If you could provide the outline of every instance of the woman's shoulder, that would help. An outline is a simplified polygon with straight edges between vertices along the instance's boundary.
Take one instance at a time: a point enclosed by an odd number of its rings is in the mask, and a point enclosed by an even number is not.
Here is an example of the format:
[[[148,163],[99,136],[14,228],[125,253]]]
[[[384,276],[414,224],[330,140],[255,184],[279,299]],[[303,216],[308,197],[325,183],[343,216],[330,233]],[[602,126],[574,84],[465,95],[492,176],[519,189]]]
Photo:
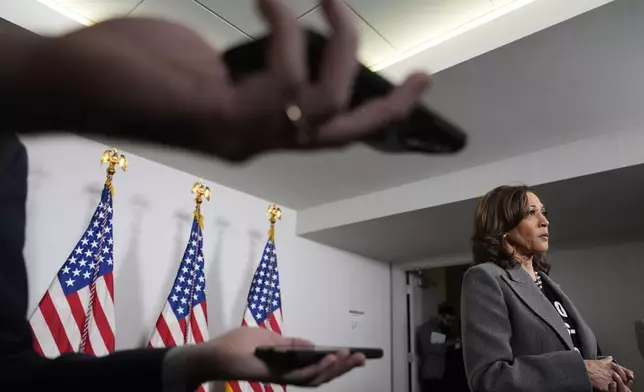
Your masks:
[[[496,277],[503,275],[505,272],[505,270],[493,262],[489,262],[481,263],[470,267],[466,273],[473,275],[484,274]]]
[[[493,262],[486,262],[484,263],[476,264],[468,269],[463,278],[463,287],[468,289],[474,287],[497,287],[502,276],[506,275],[507,273],[504,269]]]

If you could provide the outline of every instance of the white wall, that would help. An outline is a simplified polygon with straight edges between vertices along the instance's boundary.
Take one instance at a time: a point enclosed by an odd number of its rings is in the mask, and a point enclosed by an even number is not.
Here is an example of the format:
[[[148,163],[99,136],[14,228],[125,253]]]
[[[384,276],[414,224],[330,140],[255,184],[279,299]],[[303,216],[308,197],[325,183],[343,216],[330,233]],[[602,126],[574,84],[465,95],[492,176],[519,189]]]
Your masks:
[[[391,342],[390,293],[390,273],[388,265],[323,246],[295,236],[295,212],[285,209],[282,221],[278,223],[276,239],[282,286],[285,333],[309,338],[321,344],[384,347],[385,360],[371,362],[366,368],[358,370],[329,385],[322,387],[320,391],[391,391],[390,346]],[[115,285],[117,348],[141,347],[147,340],[175,275],[189,232],[194,204],[190,189],[197,177],[124,152],[129,158],[128,172],[115,175],[114,221],[115,239]],[[105,168],[99,166],[100,154],[108,147],[74,136],[25,138],[30,157],[27,241],[25,252],[30,282],[30,309],[33,309],[84,230],[97,203],[104,180]],[[269,202],[211,183],[213,198],[202,207],[205,217],[204,242],[211,337],[240,324],[249,285],[266,239],[268,223],[265,213]],[[358,329],[352,331],[349,309],[365,311],[364,320]]]
[[[644,361],[638,352],[633,323],[639,318],[644,317],[644,286],[642,282],[644,275],[644,263],[642,259],[644,252],[644,242],[606,246],[588,246],[565,250],[551,252],[549,256],[553,265],[552,276],[575,304],[596,335],[604,355],[612,355],[620,362],[640,376],[633,391],[644,391]]]

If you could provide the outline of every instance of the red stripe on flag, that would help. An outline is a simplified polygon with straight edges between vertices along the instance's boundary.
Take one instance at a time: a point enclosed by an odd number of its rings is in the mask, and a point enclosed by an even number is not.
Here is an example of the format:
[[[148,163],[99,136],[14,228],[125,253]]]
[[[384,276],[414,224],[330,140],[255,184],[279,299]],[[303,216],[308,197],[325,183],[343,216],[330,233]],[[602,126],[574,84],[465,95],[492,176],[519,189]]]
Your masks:
[[[194,311],[192,311],[190,317],[190,325],[191,329],[194,339],[195,343],[200,343],[204,341],[203,337],[195,316]]]
[[[276,313],[271,313],[268,318],[268,321],[270,325],[272,331],[277,333],[281,335],[282,333],[280,329],[280,327],[276,319],[275,314]]]
[[[103,275],[106,285],[107,286],[111,301],[114,302],[114,291],[113,274],[114,273],[110,272],[104,275]]]
[[[66,332],[51,298],[49,291],[47,291],[41,300],[39,307],[49,330],[50,330],[60,353],[62,353],[74,351],[68,338]]]
[[[249,384],[251,388],[254,392],[264,392],[264,390],[261,384],[257,382],[250,382]]]
[[[179,323],[182,334],[183,337],[184,335],[184,339],[185,341],[185,336],[187,336],[187,325],[185,317],[178,321],[180,322]],[[181,345],[185,343],[185,342],[186,341],[177,343],[177,345]]]
[[[92,314],[104,343],[108,352],[113,352],[115,348],[115,341],[114,334],[110,326],[99,299],[99,295],[97,294],[94,299],[92,306]]]
[[[242,392],[241,388],[238,381],[229,381],[228,384],[233,392]],[[226,392],[228,392],[227,390]]]
[[[177,345],[167,324],[162,314],[157,321],[156,328],[162,341],[165,347],[173,346]]]
[[[267,384],[269,385],[265,385],[265,392],[274,392],[274,390],[272,386],[273,385]]]
[[[77,291],[66,296],[68,302],[73,316],[75,320],[79,330],[79,331],[83,332],[86,314]]]

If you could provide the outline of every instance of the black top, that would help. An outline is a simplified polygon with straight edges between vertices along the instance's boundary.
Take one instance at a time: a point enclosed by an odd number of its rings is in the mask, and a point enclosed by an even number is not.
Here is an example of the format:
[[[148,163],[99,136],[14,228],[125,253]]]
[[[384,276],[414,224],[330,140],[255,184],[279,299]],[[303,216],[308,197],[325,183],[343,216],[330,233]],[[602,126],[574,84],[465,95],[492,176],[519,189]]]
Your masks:
[[[147,349],[124,351],[100,358],[77,354],[64,355],[54,360],[40,357],[33,348],[31,331],[26,317],[28,298],[26,270],[22,252],[25,239],[25,206],[27,191],[27,151],[15,135],[0,133],[0,390],[38,391],[43,390],[88,391],[137,391],[144,390],[157,391],[162,389],[162,365],[166,349]]]
[[[538,286],[543,292],[546,297],[552,304],[555,308],[557,312],[561,317],[569,333],[575,349],[579,352],[580,342],[577,331],[577,327],[573,319],[569,316],[567,311],[564,307],[559,296],[553,288],[549,284],[542,281],[538,274],[536,282]]]

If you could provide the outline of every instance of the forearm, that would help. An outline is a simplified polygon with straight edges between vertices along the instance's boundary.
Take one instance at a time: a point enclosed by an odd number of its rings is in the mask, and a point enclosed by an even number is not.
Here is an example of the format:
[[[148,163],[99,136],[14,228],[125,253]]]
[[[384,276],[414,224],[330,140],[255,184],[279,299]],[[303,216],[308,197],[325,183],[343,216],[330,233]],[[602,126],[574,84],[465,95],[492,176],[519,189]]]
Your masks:
[[[139,391],[143,385],[145,390],[158,391],[162,390],[162,375],[163,363],[167,349],[143,349],[139,350],[123,351],[104,357],[98,358],[86,355],[70,354],[54,359],[42,358],[32,351],[26,351],[10,355],[6,355],[0,358],[0,384],[8,390],[21,390],[31,391],[51,389],[52,387],[69,392],[92,390],[93,391]]]
[[[588,392],[593,389],[582,357],[575,351],[560,351],[540,355],[515,357],[512,361],[494,361],[485,367],[481,367],[470,372],[470,384],[473,392],[505,392],[522,391],[529,392],[552,391]]]
[[[98,95],[92,86],[85,86],[81,80],[83,63],[66,54],[60,38],[45,37],[34,34],[24,36],[6,35],[0,37],[0,52],[2,59],[0,66],[0,133],[27,133],[70,132],[81,135],[99,134],[115,138],[125,137],[129,139],[175,146],[199,151],[201,145],[189,132],[190,124],[186,119],[175,116],[166,116],[153,110],[146,114],[140,111],[132,112],[127,103],[127,91],[112,91],[108,94]],[[185,132],[178,133],[179,128]]]

